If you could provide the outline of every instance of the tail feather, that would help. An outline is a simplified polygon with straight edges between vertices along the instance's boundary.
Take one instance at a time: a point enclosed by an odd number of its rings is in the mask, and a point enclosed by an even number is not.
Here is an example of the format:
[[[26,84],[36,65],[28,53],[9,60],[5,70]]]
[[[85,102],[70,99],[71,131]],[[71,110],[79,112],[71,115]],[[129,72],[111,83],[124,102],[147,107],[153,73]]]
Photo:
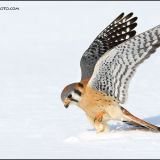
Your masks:
[[[140,128],[146,128],[146,127],[141,125],[134,122],[128,121],[122,121],[126,124],[129,125]]]
[[[135,126],[135,125],[138,126],[146,128],[155,132],[160,132],[160,127],[156,126],[141,119],[133,115],[132,114],[122,107],[121,108],[123,115],[124,118],[126,122]]]

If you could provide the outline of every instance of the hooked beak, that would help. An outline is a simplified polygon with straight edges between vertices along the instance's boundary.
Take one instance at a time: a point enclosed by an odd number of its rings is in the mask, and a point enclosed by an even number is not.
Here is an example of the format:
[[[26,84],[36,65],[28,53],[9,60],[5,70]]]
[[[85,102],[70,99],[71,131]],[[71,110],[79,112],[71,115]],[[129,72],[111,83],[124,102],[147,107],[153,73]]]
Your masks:
[[[69,107],[71,100],[67,99],[65,99],[64,102],[64,107],[67,108]]]
[[[69,104],[65,104],[64,107],[67,109],[69,106]]]

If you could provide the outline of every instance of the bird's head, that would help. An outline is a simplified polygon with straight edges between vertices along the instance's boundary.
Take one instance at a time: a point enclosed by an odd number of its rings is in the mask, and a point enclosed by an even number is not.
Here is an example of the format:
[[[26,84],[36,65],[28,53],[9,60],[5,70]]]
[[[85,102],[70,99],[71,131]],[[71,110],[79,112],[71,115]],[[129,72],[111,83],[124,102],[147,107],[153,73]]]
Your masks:
[[[64,104],[65,108],[68,108],[70,104],[78,104],[79,100],[80,102],[82,92],[80,88],[82,88],[83,85],[80,83],[73,83],[69,85],[64,88],[61,94],[61,99]]]

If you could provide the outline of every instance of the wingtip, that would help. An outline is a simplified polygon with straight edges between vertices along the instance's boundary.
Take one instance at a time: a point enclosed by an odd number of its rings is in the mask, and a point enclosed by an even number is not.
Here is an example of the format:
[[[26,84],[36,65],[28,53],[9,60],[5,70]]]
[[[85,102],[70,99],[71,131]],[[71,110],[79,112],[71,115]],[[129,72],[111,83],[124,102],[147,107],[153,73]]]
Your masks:
[[[124,12],[123,12],[119,15],[118,16],[116,19],[117,20],[119,20],[123,18],[124,16]]]
[[[134,24],[135,27],[134,28],[139,24],[135,23]]]
[[[132,16],[134,13],[132,12],[128,13]]]
[[[136,15],[135,19],[137,20],[138,18]]]
[[[119,16],[122,15],[120,16],[124,16],[124,12],[122,12]]]
[[[133,16],[133,12],[131,12],[125,17],[129,17],[129,18]]]

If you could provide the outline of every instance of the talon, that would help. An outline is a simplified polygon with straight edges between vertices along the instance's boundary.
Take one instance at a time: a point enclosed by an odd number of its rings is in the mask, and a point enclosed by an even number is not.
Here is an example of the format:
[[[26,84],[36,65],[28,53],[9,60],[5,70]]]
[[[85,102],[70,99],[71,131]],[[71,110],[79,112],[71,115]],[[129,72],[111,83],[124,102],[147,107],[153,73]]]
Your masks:
[[[103,117],[105,113],[104,111],[103,111],[99,113],[95,116],[94,121],[94,122],[99,121],[97,122],[102,122],[103,118]]]

